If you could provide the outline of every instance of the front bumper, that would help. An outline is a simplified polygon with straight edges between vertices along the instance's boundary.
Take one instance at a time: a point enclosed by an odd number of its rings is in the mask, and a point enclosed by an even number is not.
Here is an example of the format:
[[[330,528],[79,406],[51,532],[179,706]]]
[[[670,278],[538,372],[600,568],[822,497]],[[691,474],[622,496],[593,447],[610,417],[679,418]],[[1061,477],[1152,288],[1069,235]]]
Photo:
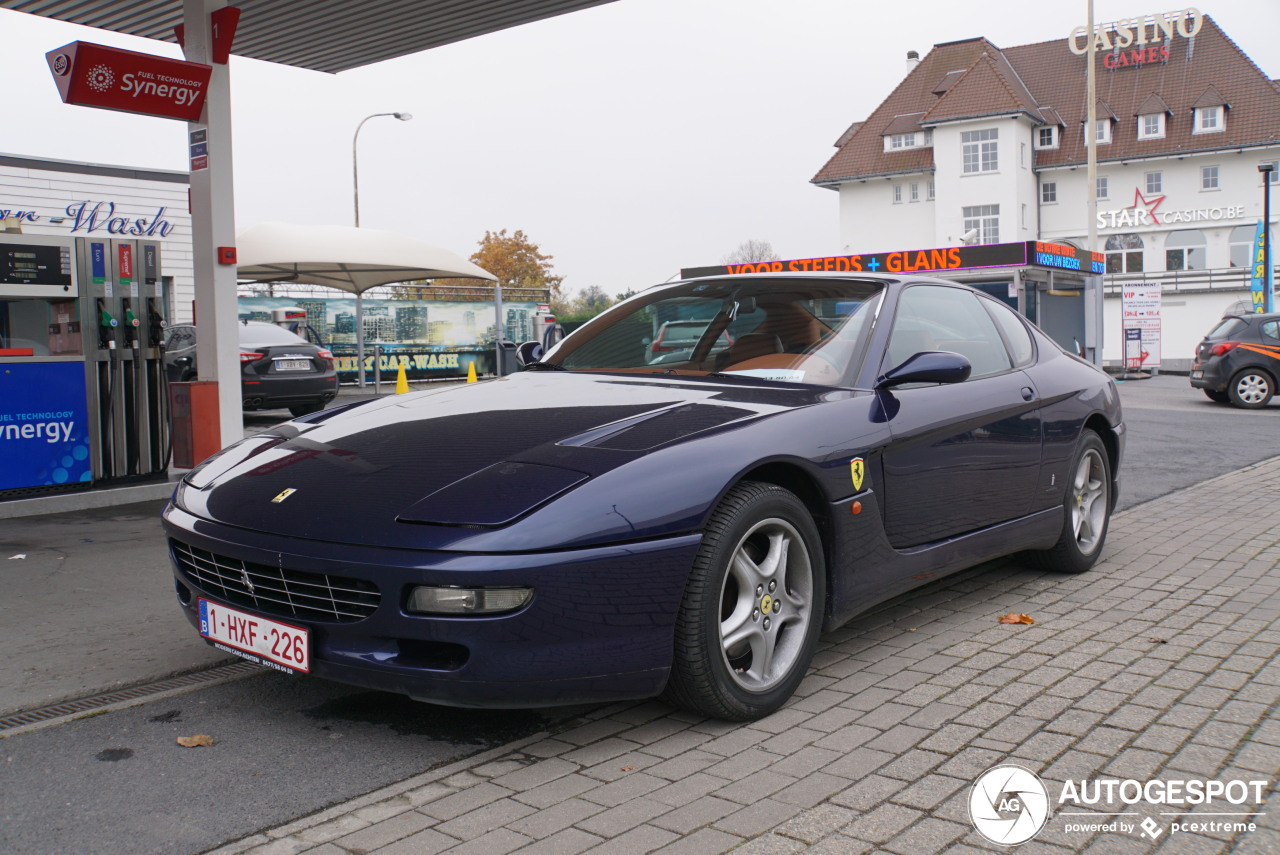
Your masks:
[[[218,525],[169,505],[162,518],[172,540],[235,561],[311,574],[330,574],[374,583],[381,597],[369,616],[352,622],[303,619],[279,610],[254,609],[198,582],[175,559],[173,563],[178,600],[195,626],[199,596],[231,604],[234,608],[304,627],[311,633],[312,675],[452,706],[528,707],[652,697],[665,687],[673,655],[674,622],[701,535],[692,534],[633,544],[520,555],[489,555],[385,549],[294,539]],[[412,615],[403,610],[409,589],[416,585],[533,586],[533,601],[517,612],[497,616],[455,617]]]

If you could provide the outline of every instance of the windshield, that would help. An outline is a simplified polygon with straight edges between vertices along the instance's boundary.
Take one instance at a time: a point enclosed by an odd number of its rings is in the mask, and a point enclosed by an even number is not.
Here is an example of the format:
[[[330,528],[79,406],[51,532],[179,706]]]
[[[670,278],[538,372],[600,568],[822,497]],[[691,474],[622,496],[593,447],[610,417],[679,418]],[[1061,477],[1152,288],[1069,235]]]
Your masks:
[[[568,370],[691,375],[729,374],[786,382],[834,385],[846,382],[859,357],[884,285],[878,281],[766,278],[697,280],[650,290],[608,310],[557,345],[542,361]]]

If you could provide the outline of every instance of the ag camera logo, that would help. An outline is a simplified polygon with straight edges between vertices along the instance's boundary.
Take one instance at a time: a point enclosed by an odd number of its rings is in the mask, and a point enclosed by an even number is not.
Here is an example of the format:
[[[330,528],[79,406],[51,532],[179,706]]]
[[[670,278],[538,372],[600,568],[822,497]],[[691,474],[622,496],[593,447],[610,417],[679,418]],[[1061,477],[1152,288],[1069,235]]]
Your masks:
[[[971,820],[976,830],[991,842],[1002,845],[1018,845],[1035,837],[1043,827],[1049,815],[1049,799],[1046,787],[1036,774],[1018,765],[1002,764],[985,771],[975,782],[969,797],[969,811]]]

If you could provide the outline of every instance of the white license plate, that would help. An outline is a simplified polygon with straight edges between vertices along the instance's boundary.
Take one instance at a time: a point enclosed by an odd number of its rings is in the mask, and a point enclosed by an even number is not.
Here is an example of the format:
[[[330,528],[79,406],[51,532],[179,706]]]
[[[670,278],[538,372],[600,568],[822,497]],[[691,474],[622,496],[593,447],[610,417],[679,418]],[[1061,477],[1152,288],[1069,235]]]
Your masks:
[[[1201,379],[1203,376],[1203,370],[1196,370],[1191,372],[1191,377],[1194,379]]]
[[[312,367],[310,360],[275,360],[275,371],[285,371],[308,370]]]
[[[309,635],[308,630],[245,613],[227,606],[199,598],[199,633],[222,649],[263,665],[286,671],[309,672]]]

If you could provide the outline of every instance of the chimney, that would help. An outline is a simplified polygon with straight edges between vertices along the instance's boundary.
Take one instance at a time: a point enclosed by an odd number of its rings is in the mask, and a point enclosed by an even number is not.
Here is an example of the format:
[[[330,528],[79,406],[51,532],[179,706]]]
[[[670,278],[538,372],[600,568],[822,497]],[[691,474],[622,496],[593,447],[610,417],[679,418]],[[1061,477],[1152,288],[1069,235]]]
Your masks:
[[[908,75],[919,63],[919,56],[918,52],[914,50],[907,51],[906,62],[906,71]]]

